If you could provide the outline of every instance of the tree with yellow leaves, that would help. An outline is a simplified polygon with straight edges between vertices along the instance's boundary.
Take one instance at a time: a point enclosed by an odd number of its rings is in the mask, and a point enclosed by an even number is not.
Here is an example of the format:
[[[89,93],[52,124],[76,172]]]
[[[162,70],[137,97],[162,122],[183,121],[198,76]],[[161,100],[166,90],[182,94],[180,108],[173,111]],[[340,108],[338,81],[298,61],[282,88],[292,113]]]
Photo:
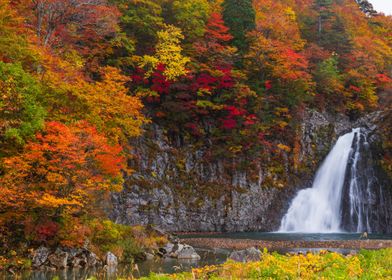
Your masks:
[[[186,65],[190,60],[189,58],[182,55],[182,48],[180,42],[185,38],[182,34],[180,29],[172,25],[165,25],[164,29],[158,32],[158,42],[156,48],[156,52],[154,56],[146,55],[144,56],[138,66],[142,68],[147,68],[146,76],[150,76],[153,72],[160,64],[165,66],[164,75],[169,80],[175,80],[179,77],[187,73]]]

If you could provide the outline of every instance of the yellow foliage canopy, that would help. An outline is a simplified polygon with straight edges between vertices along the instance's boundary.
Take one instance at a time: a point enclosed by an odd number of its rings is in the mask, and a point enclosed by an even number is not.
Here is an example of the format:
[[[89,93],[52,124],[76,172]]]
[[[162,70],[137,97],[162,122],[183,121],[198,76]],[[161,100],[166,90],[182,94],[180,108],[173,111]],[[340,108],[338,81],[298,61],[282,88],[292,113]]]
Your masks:
[[[146,76],[151,75],[156,68],[160,64],[165,66],[164,74],[168,80],[176,80],[180,76],[184,75],[188,72],[185,67],[191,58],[185,57],[181,54],[182,50],[180,43],[184,37],[182,34],[180,29],[172,25],[165,25],[164,29],[158,32],[158,43],[156,47],[156,51],[155,56],[145,55],[139,64],[139,67],[143,68],[147,68]]]

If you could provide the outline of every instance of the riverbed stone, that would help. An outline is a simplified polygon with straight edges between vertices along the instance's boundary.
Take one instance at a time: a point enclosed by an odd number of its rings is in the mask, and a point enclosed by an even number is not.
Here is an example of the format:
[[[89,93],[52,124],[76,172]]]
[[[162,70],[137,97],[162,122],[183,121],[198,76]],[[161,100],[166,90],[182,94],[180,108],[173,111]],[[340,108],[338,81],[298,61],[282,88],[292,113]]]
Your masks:
[[[107,252],[105,258],[105,264],[110,267],[110,266],[114,267],[112,266],[117,266],[118,264],[118,260],[116,256],[112,253],[111,252]]]
[[[67,267],[68,262],[68,258],[69,254],[66,252],[60,249],[56,249],[55,253],[49,255],[48,260],[51,266],[56,267],[54,268],[61,269]]]
[[[87,255],[87,261],[86,265],[89,267],[94,267],[98,265],[99,265],[99,259],[96,254],[90,251],[88,251],[86,255]]]
[[[146,254],[145,252],[146,260],[150,261],[148,260],[152,260],[156,257],[152,254],[147,252]]]
[[[170,242],[166,244],[163,248],[166,252],[166,254],[168,254],[172,253],[175,246],[176,245]]]
[[[193,247],[188,245],[184,245],[182,249],[178,252],[177,257],[179,259],[200,260],[201,258],[197,253]]]
[[[230,259],[237,262],[249,262],[260,261],[261,259],[261,251],[255,248],[256,247],[253,247],[243,250],[234,251],[230,254],[229,259]]]
[[[168,254],[169,257],[173,258],[177,258],[179,253],[184,247],[184,245],[180,243],[177,243],[176,245],[175,243],[172,249],[171,253]]]
[[[44,264],[47,260],[50,253],[50,251],[47,247],[41,246],[34,252],[32,260],[32,266],[35,267],[39,267]]]
[[[86,266],[87,262],[87,260],[86,256],[82,255],[78,256],[76,256],[71,259],[72,260],[68,262],[69,266],[75,268],[82,267]]]

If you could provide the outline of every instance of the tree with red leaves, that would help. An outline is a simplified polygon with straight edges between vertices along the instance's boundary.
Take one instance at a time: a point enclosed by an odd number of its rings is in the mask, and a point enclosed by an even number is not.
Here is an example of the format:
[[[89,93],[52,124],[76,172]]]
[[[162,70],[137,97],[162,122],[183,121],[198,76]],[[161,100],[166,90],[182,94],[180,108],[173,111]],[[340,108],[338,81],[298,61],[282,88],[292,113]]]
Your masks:
[[[117,9],[109,4],[106,0],[32,0],[33,8],[36,17],[34,23],[38,37],[44,46],[51,45],[62,45],[67,41],[80,46],[82,42],[96,41],[101,40],[106,36],[115,32],[116,28],[118,13]]]
[[[233,64],[233,56],[237,50],[230,46],[229,42],[231,41],[233,37],[229,32],[229,28],[225,26],[221,14],[216,12],[211,14],[206,26],[205,33],[204,37],[200,40],[194,44],[196,56],[199,62],[207,63],[216,67],[222,67],[226,68]]]

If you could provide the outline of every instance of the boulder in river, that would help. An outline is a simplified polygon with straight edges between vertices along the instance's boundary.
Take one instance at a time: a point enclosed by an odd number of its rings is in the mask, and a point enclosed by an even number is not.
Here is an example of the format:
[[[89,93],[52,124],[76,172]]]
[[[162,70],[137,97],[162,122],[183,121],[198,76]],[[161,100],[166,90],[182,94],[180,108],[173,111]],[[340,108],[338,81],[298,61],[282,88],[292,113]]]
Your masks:
[[[47,261],[50,251],[49,249],[43,246],[42,246],[35,250],[35,251],[32,258],[32,266],[35,267],[39,267],[45,263]]]
[[[154,259],[154,255],[150,253],[146,252],[148,253],[145,253],[146,259],[147,261],[152,260]]]
[[[178,258],[178,255],[180,251],[184,248],[184,245],[179,243],[177,244],[176,244],[172,247],[170,252],[166,255],[172,258]]]
[[[159,248],[158,252],[157,253],[158,256],[162,257],[166,256],[170,256],[171,253],[176,250],[177,243],[176,245],[170,242],[163,247]]]
[[[201,258],[200,257],[192,246],[184,244],[178,243],[174,244],[170,242],[169,243],[165,245],[165,247],[160,248],[157,254],[158,256],[165,257],[175,258],[180,259],[185,259],[198,260]]]
[[[178,252],[177,257],[179,259],[200,260],[201,257],[199,256],[193,247],[188,245],[184,245],[182,249]]]
[[[118,264],[118,260],[116,256],[112,253],[111,252],[107,252],[106,255],[105,260],[105,264],[108,266],[117,266]]]
[[[261,259],[261,251],[255,248],[256,247],[252,247],[245,250],[234,251],[230,254],[229,259],[233,260],[237,262],[247,262],[260,261]]]
[[[66,268],[68,263],[68,258],[69,254],[66,252],[60,249],[56,249],[56,250],[53,254],[49,255],[48,259],[50,266],[54,267],[58,269]]]
[[[96,254],[90,251],[87,251],[87,266],[90,267],[94,267],[100,264],[100,262]]]

